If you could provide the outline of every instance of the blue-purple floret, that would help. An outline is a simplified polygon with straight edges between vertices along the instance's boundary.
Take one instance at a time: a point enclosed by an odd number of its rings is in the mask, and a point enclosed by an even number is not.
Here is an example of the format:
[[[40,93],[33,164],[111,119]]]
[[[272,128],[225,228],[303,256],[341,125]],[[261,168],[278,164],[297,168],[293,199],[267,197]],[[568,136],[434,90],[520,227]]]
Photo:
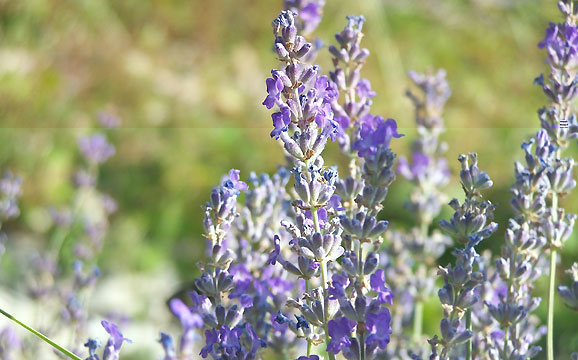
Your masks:
[[[118,359],[121,347],[124,342],[132,343],[132,340],[125,338],[118,328],[118,326],[111,322],[103,320],[101,323],[104,328],[110,336],[104,349],[103,356],[103,360],[114,360]]]
[[[89,163],[102,164],[109,158],[115,154],[115,147],[108,142],[108,140],[104,134],[94,134],[94,135],[82,137],[79,140],[78,144],[81,151]]]
[[[332,320],[330,320],[328,325],[329,333],[331,340],[326,350],[336,354],[337,354],[341,351],[343,347],[351,346],[350,336],[355,328],[357,323],[351,320],[346,317],[342,317]]]
[[[4,221],[19,216],[20,212],[18,205],[18,199],[21,195],[21,190],[22,180],[20,177],[16,176],[9,172],[5,172],[0,180],[0,224]]]
[[[284,9],[294,11],[297,15],[297,24],[298,32],[304,35],[309,34],[315,30],[320,22],[323,8],[325,1],[323,0],[284,0]]]
[[[405,135],[398,133],[396,121],[392,119],[385,120],[380,116],[365,116],[361,125],[360,137],[361,139],[354,143],[352,148],[358,152],[358,156],[363,157],[376,154],[378,147],[383,146],[381,147],[388,148],[392,138],[399,138]]]
[[[120,352],[121,347],[124,342],[133,343],[130,339],[124,337],[117,325],[108,321],[104,320],[100,323],[109,335],[109,338],[104,348],[102,356],[102,360],[119,360]],[[99,341],[95,339],[90,339],[83,345],[89,350],[89,357],[85,360],[101,360],[96,351],[101,346]]]

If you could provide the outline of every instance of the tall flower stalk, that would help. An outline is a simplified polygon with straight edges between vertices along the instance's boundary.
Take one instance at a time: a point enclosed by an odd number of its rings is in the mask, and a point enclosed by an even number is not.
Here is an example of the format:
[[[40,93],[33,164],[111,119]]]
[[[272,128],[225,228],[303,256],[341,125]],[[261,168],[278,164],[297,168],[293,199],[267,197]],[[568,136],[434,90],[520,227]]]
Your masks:
[[[551,186],[549,194],[549,209],[543,224],[543,230],[546,234],[550,251],[549,273],[548,312],[547,356],[549,360],[554,360],[554,301],[556,281],[556,268],[558,253],[563,244],[562,231],[569,227],[571,232],[573,221],[563,215],[564,211],[559,208],[559,199],[575,186],[576,182],[572,178],[573,159],[561,157],[570,140],[578,139],[578,124],[572,102],[577,93],[576,72],[578,65],[578,31],[576,24],[578,9],[574,0],[558,1],[558,6],[564,17],[564,22],[556,24],[551,23],[543,41],[539,43],[539,47],[547,50],[547,61],[550,66],[550,72],[546,78],[541,74],[534,82],[541,86],[551,103],[538,111],[542,127],[547,133],[554,147],[553,155],[547,171]]]
[[[489,313],[501,330],[500,336],[494,336],[490,352],[497,356],[504,358],[518,357],[531,358],[542,349],[534,344],[540,338],[542,330],[536,326],[537,320],[531,313],[540,305],[540,298],[533,297],[534,283],[542,274],[541,256],[548,241],[546,234],[542,230],[542,222],[547,215],[547,201],[550,185],[547,174],[548,160],[552,155],[553,147],[545,130],[540,130],[535,138],[522,145],[525,152],[525,163],[515,163],[515,183],[511,190],[512,197],[510,202],[515,215],[509,222],[501,252],[502,256],[496,260],[496,270],[501,280],[495,284],[495,296],[485,301]]]
[[[415,227],[407,233],[396,231],[392,233],[388,250],[391,263],[388,267],[389,277],[394,279],[394,292],[403,297],[404,301],[396,304],[394,316],[399,327],[403,326],[405,318],[413,316],[412,327],[412,339],[415,345],[421,343],[423,319],[423,302],[433,295],[435,285],[432,277],[437,259],[443,254],[447,246],[451,244],[451,239],[437,231],[429,232],[433,220],[440,212],[442,203],[446,201],[446,195],[440,190],[449,182],[449,167],[443,155],[448,145],[438,139],[445,130],[442,115],[444,106],[451,93],[449,86],[445,78],[446,74],[444,70],[422,74],[411,71],[409,75],[414,84],[419,88],[419,92],[407,91],[407,95],[413,102],[415,109],[415,118],[418,136],[411,144],[411,161],[401,156],[397,171],[414,186],[409,199],[405,205],[416,221]],[[400,344],[402,348],[408,345]],[[403,334],[399,331],[398,336]]]
[[[476,290],[484,282],[484,274],[476,270],[478,253],[475,248],[482,240],[491,236],[497,228],[497,223],[487,222],[493,218],[494,205],[490,201],[482,200],[480,191],[489,188],[494,184],[486,173],[479,170],[475,152],[468,155],[460,155],[458,159],[463,167],[460,173],[461,184],[466,196],[464,201],[461,205],[457,199],[453,199],[449,204],[455,211],[454,215],[449,221],[445,220],[440,221],[440,227],[464,247],[454,249],[453,254],[456,258],[455,266],[440,267],[439,274],[443,276],[444,286],[439,290],[438,294],[443,310],[443,317],[440,323],[440,336],[435,336],[429,341],[432,349],[431,359],[446,359],[463,356],[467,360],[472,358],[471,339],[473,335],[471,324],[471,308],[480,300]],[[465,343],[465,348],[460,345]]]

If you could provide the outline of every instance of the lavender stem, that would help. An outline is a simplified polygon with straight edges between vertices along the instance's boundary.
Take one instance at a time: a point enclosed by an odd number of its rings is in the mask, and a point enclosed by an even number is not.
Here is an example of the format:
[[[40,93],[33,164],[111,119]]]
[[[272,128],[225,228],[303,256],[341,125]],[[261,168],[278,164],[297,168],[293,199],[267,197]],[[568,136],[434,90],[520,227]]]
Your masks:
[[[466,343],[466,360],[471,360],[472,358],[472,342],[470,338]],[[471,315],[471,309],[468,309],[465,316],[466,322],[465,327],[466,325],[466,330],[470,331],[472,330]]]
[[[418,342],[420,339],[422,335],[423,314],[424,306],[423,301],[419,300],[415,303],[414,311],[413,328],[413,335],[414,341]]]
[[[554,321],[554,307],[555,285],[556,281],[555,280],[556,265],[557,257],[557,251],[554,249],[551,250],[550,263],[549,285],[548,302],[547,329],[547,360],[554,360],[554,342],[553,337],[554,329],[553,325]]]

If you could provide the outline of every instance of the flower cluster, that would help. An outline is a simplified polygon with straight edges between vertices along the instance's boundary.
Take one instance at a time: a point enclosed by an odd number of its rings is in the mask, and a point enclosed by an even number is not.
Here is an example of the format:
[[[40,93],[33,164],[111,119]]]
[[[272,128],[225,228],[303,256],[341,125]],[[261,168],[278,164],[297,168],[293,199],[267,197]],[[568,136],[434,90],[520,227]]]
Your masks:
[[[436,260],[443,254],[447,246],[451,244],[451,239],[436,230],[430,231],[433,220],[440,212],[442,203],[446,201],[446,196],[441,190],[449,181],[449,171],[446,159],[442,156],[448,146],[439,140],[439,136],[443,133],[444,127],[441,115],[444,105],[450,94],[449,86],[445,78],[445,71],[440,70],[435,73],[421,74],[412,71],[409,75],[414,84],[421,90],[418,94],[408,90],[407,94],[414,104],[418,137],[413,141],[411,147],[412,159],[411,164],[406,157],[401,157],[396,171],[414,186],[409,199],[405,205],[415,221],[415,225],[408,233],[396,229],[389,234],[390,246],[386,248],[388,261],[386,269],[394,293],[403,300],[393,305],[393,320],[396,328],[408,330],[413,325],[413,335],[412,340],[402,331],[397,332],[388,351],[389,358],[405,358],[408,348],[416,349],[422,345],[423,302],[428,300],[434,293],[434,280]],[[428,352],[426,347],[423,353]],[[409,346],[410,340],[414,342]]]
[[[381,242],[380,236],[386,229],[388,222],[376,219],[393,178],[392,164],[396,156],[388,149],[391,139],[399,136],[395,120],[370,115],[366,106],[363,121],[356,121],[354,126],[349,127],[355,99],[347,96],[345,106],[339,104],[339,90],[350,88],[371,91],[367,81],[360,85],[358,68],[353,68],[348,80],[342,79],[344,72],[339,68],[328,77],[318,75],[318,66],[303,65],[303,72],[314,71],[309,84],[305,82],[285,81],[273,90],[273,82],[293,74],[296,62],[291,54],[291,37],[283,34],[294,34],[293,15],[284,11],[274,23],[277,53],[285,65],[284,70],[273,71],[273,77],[267,80],[268,96],[263,104],[271,109],[273,99],[280,111],[273,114],[274,128],[272,135],[282,140],[293,168],[295,198],[291,203],[295,214],[281,222],[286,232],[275,235],[271,254],[268,263],[272,265],[280,264],[284,271],[304,280],[305,288],[287,301],[288,307],[294,311],[294,321],[287,312],[280,311],[273,321],[278,325],[288,327],[297,338],[304,338],[307,343],[307,356],[311,356],[312,347],[324,343],[331,359],[340,352],[348,359],[362,359],[373,358],[377,352],[385,349],[389,340],[391,315],[385,304],[392,304],[392,294],[386,286],[383,270],[376,272],[379,258],[376,252]],[[325,168],[321,153],[328,139],[345,138],[349,135],[355,139],[350,151],[355,155],[353,176],[341,181],[335,168]],[[344,31],[336,36],[342,47],[341,52],[330,47],[331,54],[342,53],[353,57],[355,66],[359,67],[367,55],[367,51],[360,52],[358,45],[363,18],[350,17]],[[284,113],[288,114],[280,128],[278,120]],[[288,234],[288,249],[282,240]],[[286,52],[280,52],[280,42]],[[341,198],[347,203],[347,208],[342,204]],[[352,64],[342,57],[342,62]]]
[[[322,13],[325,2],[324,0],[284,0],[284,9],[289,10],[297,14],[297,18],[296,25],[298,32],[305,36],[307,36],[315,30],[321,21]]]
[[[21,194],[21,185],[22,181],[21,178],[17,177],[10,173],[5,173],[0,180],[0,225],[8,219],[19,216],[20,212],[17,201]]]
[[[576,185],[573,175],[574,160],[569,157],[562,157],[562,153],[568,145],[570,140],[578,139],[578,125],[574,108],[572,103],[577,94],[576,69],[578,65],[578,29],[576,25],[577,6],[575,0],[563,0],[558,3],[559,8],[565,19],[564,23],[552,24],[546,31],[545,39],[537,45],[547,51],[547,61],[550,66],[550,72],[545,80],[542,74],[534,82],[541,86],[550,103],[538,112],[542,127],[547,134],[540,136],[551,144],[550,154],[542,154],[547,158],[545,162],[545,171],[547,178],[545,187],[548,193],[545,212],[540,220],[539,234],[543,235],[546,239],[550,254],[549,263],[549,272],[547,354],[549,360],[554,358],[554,301],[556,282],[556,269],[558,252],[572,232],[576,216],[572,214],[565,214],[564,209],[558,207],[559,200],[569,193]]]
[[[103,320],[101,324],[109,335],[109,338],[102,352],[102,357],[99,357],[97,353],[98,348],[101,346],[99,341],[95,339],[90,339],[83,345],[88,349],[89,355],[85,360],[118,360],[120,355],[120,350],[124,341],[125,342],[132,343],[130,339],[124,337],[118,328],[117,325],[111,322]]]
[[[365,21],[364,16],[349,16],[347,25],[341,32],[334,35],[339,47],[331,45],[329,48],[335,69],[330,74],[333,88],[340,92],[340,97],[333,99],[331,104],[335,115],[335,119],[347,133],[341,131],[339,136],[341,150],[345,153],[352,152],[351,146],[358,140],[358,130],[363,119],[366,114],[370,122],[373,118],[369,113],[372,102],[371,98],[375,97],[376,93],[371,88],[370,80],[361,77],[361,68],[370,54],[369,50],[360,46],[363,35],[362,29]]]
[[[481,200],[480,190],[488,189],[494,184],[486,173],[477,167],[477,154],[471,153],[467,155],[460,155],[458,159],[463,167],[460,173],[461,184],[466,196],[465,200],[461,205],[457,199],[453,199],[449,205],[456,211],[450,221],[444,220],[440,221],[440,227],[456,240],[463,248],[457,248],[452,252],[456,259],[456,264],[440,267],[439,274],[443,276],[444,285],[437,293],[443,308],[443,317],[440,323],[440,336],[435,336],[429,341],[432,349],[431,359],[446,359],[464,356],[471,359],[471,339],[473,335],[471,320],[471,312],[474,305],[479,302],[480,298],[476,290],[485,280],[484,274],[476,269],[478,256],[475,248],[482,240],[491,236],[497,230],[497,223],[488,223],[493,217],[494,206],[490,201]],[[459,345],[466,343],[465,349]]]
[[[82,350],[79,345],[86,337],[86,332],[90,318],[86,308],[86,295],[94,286],[101,273],[97,265],[98,260],[109,225],[109,217],[116,211],[117,205],[113,199],[98,188],[98,169],[116,150],[104,134],[89,134],[81,137],[77,144],[84,161],[78,167],[71,180],[71,184],[74,190],[73,197],[70,203],[58,208],[52,206],[48,211],[53,221],[53,227],[47,236],[48,248],[42,254],[32,254],[26,284],[29,297],[35,301],[41,301],[46,304],[54,303],[58,305],[53,311],[49,307],[37,321],[41,324],[43,332],[50,336],[59,336],[69,330],[75,335],[70,338],[70,346],[73,352],[81,354]],[[22,352],[28,357],[36,357],[40,349],[33,345],[23,347]]]
[[[565,17],[565,22],[556,24],[552,22],[546,32],[544,40],[539,43],[539,48],[547,50],[547,61],[550,66],[550,72],[546,78],[541,74],[534,82],[541,87],[551,103],[538,111],[542,127],[546,130],[553,143],[557,146],[564,148],[568,145],[568,140],[578,139],[578,123],[571,105],[572,101],[576,96],[576,71],[578,64],[578,31],[576,27],[576,8],[573,0],[559,1],[559,8]]]
[[[187,306],[181,299],[173,299],[170,304],[171,310],[179,319],[183,327],[178,350],[178,359],[194,359],[193,346],[194,328],[204,328],[205,344],[200,353],[203,358],[210,356],[215,359],[254,359],[258,350],[266,345],[258,336],[250,322],[243,319],[244,310],[253,306],[253,298],[245,292],[252,281],[251,274],[243,274],[243,270],[230,265],[237,256],[227,242],[227,237],[238,214],[236,208],[238,195],[248,189],[248,185],[239,179],[239,170],[231,170],[221,185],[213,189],[209,202],[205,205],[204,234],[210,244],[210,261],[200,265],[203,275],[195,280],[195,291],[191,292],[192,307]],[[165,350],[165,359],[175,359],[176,353],[172,339],[169,335],[161,333],[160,341]]]

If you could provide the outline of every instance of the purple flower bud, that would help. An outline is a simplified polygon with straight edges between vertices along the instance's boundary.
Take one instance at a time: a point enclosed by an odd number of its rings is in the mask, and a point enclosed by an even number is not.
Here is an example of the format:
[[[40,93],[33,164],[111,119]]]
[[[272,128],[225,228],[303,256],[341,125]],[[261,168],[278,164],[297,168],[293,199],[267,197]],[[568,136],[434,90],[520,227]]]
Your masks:
[[[159,343],[162,345],[165,352],[165,356],[163,360],[177,360],[177,357],[175,349],[173,340],[171,336],[165,333],[161,332],[160,335]]]
[[[96,164],[100,164],[105,162],[109,158],[115,154],[115,150],[114,146],[109,143],[105,135],[99,134],[94,135],[80,138],[78,143],[81,151],[87,160],[92,163]]]
[[[116,325],[110,322],[103,320],[101,323],[104,328],[110,336],[105,347],[103,355],[103,360],[118,360],[121,346],[123,342],[133,343],[130,339],[124,337]]]

